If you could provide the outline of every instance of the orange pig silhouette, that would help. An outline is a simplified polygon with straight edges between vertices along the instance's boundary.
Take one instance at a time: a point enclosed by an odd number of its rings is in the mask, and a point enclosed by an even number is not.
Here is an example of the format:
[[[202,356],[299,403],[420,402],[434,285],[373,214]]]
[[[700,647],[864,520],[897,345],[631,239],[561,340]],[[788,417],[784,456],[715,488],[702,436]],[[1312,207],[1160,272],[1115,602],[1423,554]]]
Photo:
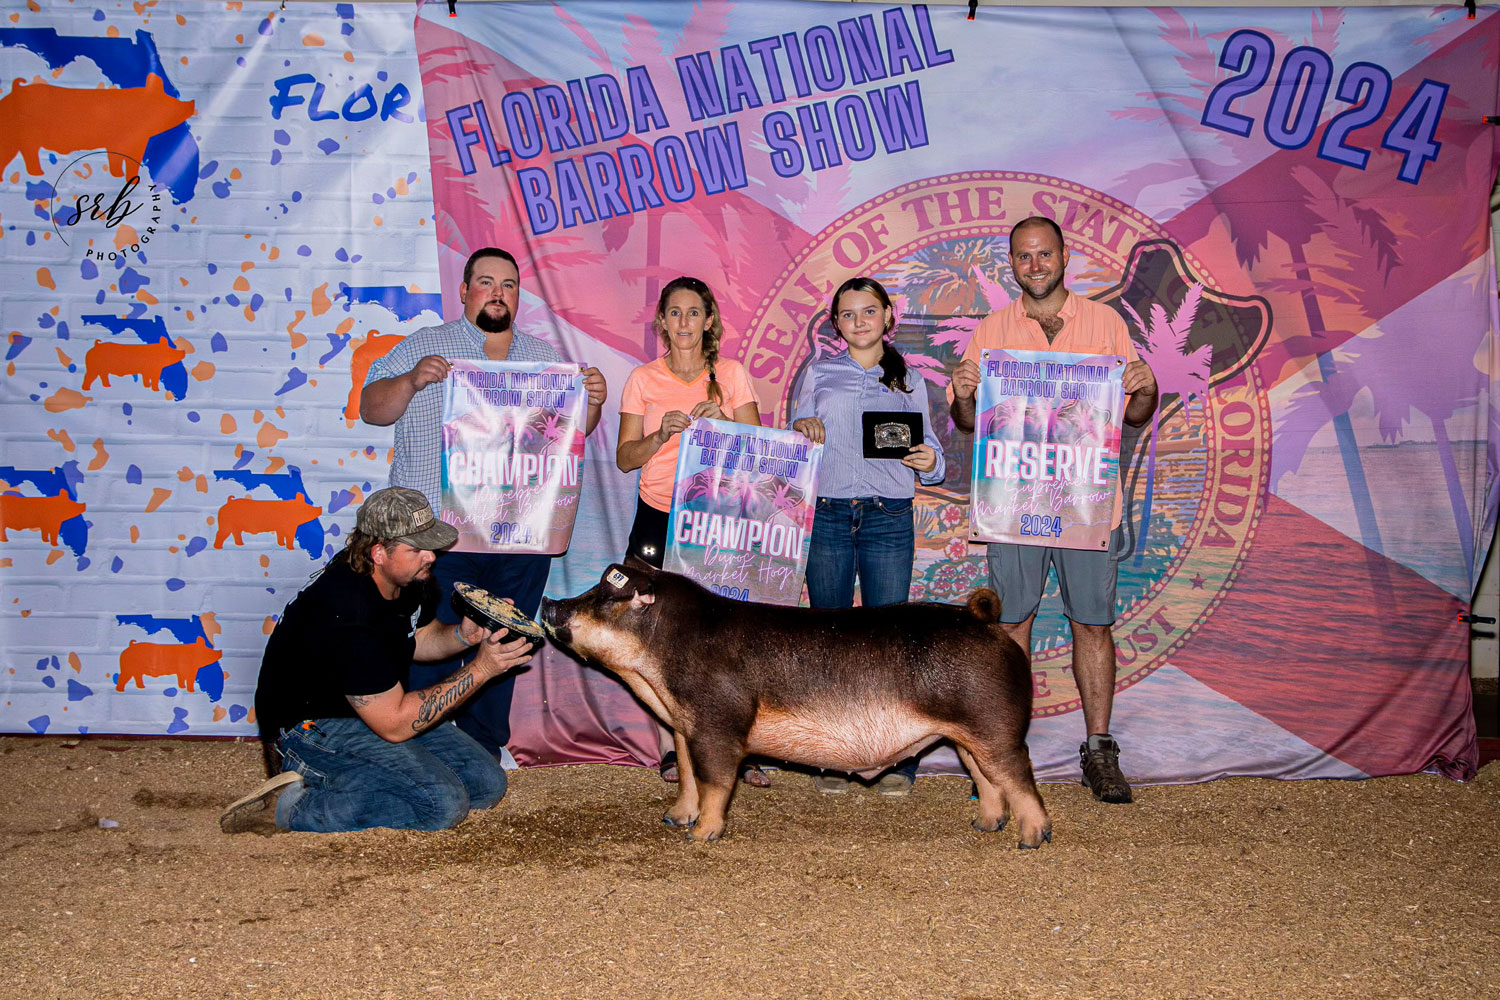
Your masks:
[[[139,689],[144,689],[144,677],[174,676],[179,687],[189,692],[195,691],[194,680],[198,670],[221,659],[222,651],[209,648],[201,635],[191,644],[162,644],[131,641],[119,658],[120,670],[116,690],[122,693],[128,682],[133,680]]]
[[[99,150],[108,151],[110,172],[117,177],[128,177],[133,166],[126,158],[140,162],[150,139],[184,122],[195,115],[195,101],[181,101],[166,94],[160,76],[150,74],[143,87],[104,89],[67,88],[44,82],[29,83],[17,78],[9,94],[0,99],[0,119],[8,124],[0,134],[0,169],[6,166],[19,153],[30,176],[43,175],[40,153],[45,150],[60,154]]]
[[[351,387],[346,403],[344,414],[347,420],[355,421],[360,418],[359,406],[363,385],[369,369],[373,362],[389,353],[405,337],[400,335],[382,335],[373,331],[352,354],[350,367]]]
[[[155,391],[160,389],[160,378],[164,369],[181,361],[185,357],[186,349],[170,347],[164,336],[154,344],[142,344],[95,341],[95,346],[87,351],[85,358],[85,377],[81,388],[88,390],[96,378],[106,387],[110,387],[110,376],[140,375],[145,388]]]
[[[0,495],[0,541],[8,541],[7,530],[39,530],[44,544],[57,545],[61,524],[85,512],[86,506],[61,493],[55,496],[32,497],[15,495]]]
[[[308,504],[304,495],[299,492],[294,500],[261,501],[248,498],[229,498],[217,512],[218,530],[214,544],[214,548],[222,548],[226,539],[232,534],[236,545],[243,545],[243,533],[275,532],[277,543],[290,550],[294,548],[293,538],[298,527],[315,519],[322,513],[322,508]]]

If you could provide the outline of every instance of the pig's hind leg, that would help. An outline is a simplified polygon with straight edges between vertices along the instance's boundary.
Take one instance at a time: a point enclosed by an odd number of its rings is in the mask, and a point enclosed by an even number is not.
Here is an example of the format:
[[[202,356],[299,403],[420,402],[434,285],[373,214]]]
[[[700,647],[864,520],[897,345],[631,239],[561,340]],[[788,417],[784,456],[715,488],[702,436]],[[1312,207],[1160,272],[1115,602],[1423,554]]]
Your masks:
[[[1001,789],[986,778],[970,753],[962,746],[956,746],[957,754],[973,780],[978,795],[980,815],[972,824],[975,830],[984,833],[994,833],[1003,830],[1010,817],[1009,810]]]
[[[1019,830],[1019,848],[1034,849],[1051,840],[1051,826],[1049,818],[1036,786],[1029,756],[1023,744],[1001,750],[984,740],[971,740],[958,744],[965,763],[974,777],[980,793],[981,816],[976,828],[984,832],[993,832],[1003,828],[1007,805],[1014,810]],[[985,783],[991,786],[991,806],[985,807]],[[992,827],[987,825],[991,820],[999,820],[998,824]]]

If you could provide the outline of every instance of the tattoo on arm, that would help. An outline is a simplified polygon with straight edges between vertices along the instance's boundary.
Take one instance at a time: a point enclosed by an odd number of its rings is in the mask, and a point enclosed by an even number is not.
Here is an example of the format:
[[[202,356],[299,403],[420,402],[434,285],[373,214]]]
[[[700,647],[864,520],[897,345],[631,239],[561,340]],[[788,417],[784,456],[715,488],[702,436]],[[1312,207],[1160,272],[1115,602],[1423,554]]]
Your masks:
[[[364,707],[370,704],[378,697],[374,695],[346,695],[346,699],[350,705],[357,709]]]
[[[419,733],[425,731],[440,720],[444,714],[467,697],[474,687],[475,679],[471,671],[466,668],[446,682],[417,692],[421,701],[416,718],[411,723],[412,730]]]

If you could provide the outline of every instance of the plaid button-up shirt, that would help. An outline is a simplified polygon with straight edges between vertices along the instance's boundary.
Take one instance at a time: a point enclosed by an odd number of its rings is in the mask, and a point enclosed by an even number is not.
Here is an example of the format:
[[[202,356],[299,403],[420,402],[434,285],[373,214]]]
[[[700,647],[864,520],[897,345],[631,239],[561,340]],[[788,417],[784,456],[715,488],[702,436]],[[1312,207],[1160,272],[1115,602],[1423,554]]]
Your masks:
[[[394,426],[394,451],[389,484],[419,490],[427,499],[435,515],[441,515],[441,419],[443,403],[443,382],[436,382],[418,391]],[[435,355],[452,360],[490,360],[484,351],[485,335],[463,316],[457,320],[417,331],[397,344],[388,354],[371,364],[364,385],[410,372],[423,357]],[[507,361],[557,363],[562,359],[550,343],[514,330]]]

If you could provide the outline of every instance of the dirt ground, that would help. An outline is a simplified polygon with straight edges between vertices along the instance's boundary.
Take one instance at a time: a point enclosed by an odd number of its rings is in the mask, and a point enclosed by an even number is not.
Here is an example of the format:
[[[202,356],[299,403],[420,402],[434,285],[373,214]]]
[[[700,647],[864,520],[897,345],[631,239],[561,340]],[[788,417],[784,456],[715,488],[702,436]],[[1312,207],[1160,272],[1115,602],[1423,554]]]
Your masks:
[[[1356,782],[1239,780],[1141,789],[1134,806],[1098,805],[1077,785],[1044,785],[1055,841],[1038,852],[1018,852],[1011,834],[977,835],[964,778],[921,778],[912,799],[887,801],[869,792],[821,797],[804,776],[779,772],[771,789],[739,789],[727,841],[690,846],[658,822],[670,795],[652,770],[578,765],[516,772],[505,801],[448,832],[425,834],[383,830],[337,835],[223,836],[215,823],[221,807],[259,780],[256,743],[0,737],[0,996],[20,998],[207,997],[617,997],[1138,998],[1471,998],[1500,996],[1500,764],[1490,764],[1467,786],[1427,775]]]

